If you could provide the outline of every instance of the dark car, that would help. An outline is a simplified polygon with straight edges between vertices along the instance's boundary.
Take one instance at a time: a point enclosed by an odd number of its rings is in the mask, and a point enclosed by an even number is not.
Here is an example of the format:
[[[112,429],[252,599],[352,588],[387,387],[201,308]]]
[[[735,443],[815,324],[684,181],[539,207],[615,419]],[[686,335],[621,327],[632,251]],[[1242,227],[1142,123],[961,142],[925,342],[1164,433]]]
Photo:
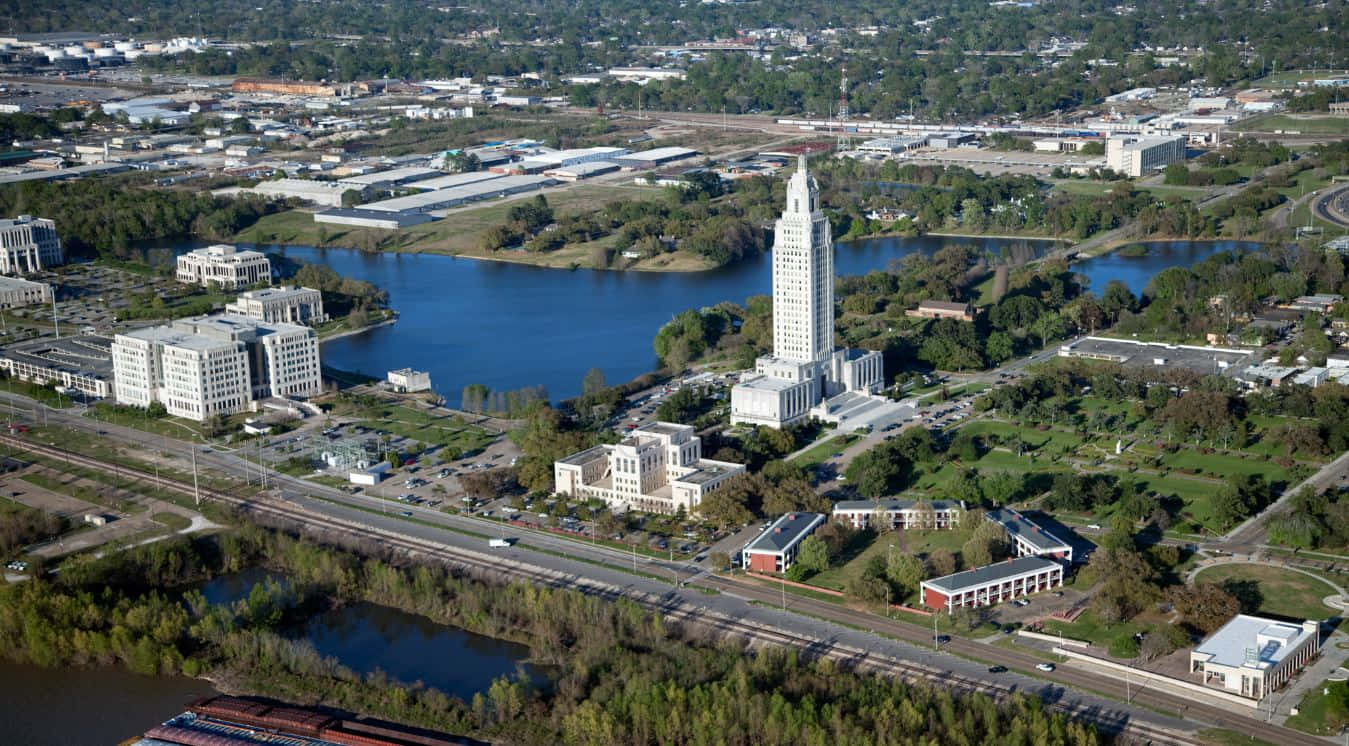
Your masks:
[[[1007,671],[1006,667],[999,665],[995,665],[988,668],[988,673],[1003,673]]]

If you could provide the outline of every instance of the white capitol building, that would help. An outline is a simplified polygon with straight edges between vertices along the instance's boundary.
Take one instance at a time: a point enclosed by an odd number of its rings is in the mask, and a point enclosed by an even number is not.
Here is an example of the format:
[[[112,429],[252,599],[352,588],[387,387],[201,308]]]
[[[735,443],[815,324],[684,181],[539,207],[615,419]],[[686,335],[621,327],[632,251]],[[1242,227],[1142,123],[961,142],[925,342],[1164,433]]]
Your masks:
[[[834,347],[834,253],[830,225],[820,208],[818,184],[808,171],[804,155],[800,157],[798,168],[788,182],[785,210],[776,222],[773,254],[773,354],[757,358],[755,371],[731,389],[731,422],[780,428],[811,416],[834,422],[850,419],[849,412],[877,408],[871,397],[883,388],[884,374],[881,352]]]

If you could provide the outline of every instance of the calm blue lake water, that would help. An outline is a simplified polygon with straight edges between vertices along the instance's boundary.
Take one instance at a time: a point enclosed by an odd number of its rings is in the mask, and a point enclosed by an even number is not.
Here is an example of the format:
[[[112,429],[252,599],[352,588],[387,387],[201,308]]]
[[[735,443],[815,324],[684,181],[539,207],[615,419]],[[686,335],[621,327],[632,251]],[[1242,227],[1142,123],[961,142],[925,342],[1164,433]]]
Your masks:
[[[1122,281],[1136,294],[1140,294],[1156,274],[1169,267],[1190,266],[1220,252],[1242,250],[1254,250],[1260,248],[1261,243],[1248,241],[1144,241],[1139,243],[1148,249],[1147,254],[1140,256],[1124,256],[1114,253],[1103,255],[1073,264],[1074,269],[1090,280],[1090,288],[1099,294],[1108,282],[1115,279]]]
[[[365,254],[351,250],[292,247],[266,247],[301,261],[326,263],[342,274],[364,278],[389,292],[392,306],[402,314],[397,324],[323,344],[324,364],[382,377],[386,370],[407,366],[431,371],[434,388],[454,404],[466,384],[482,382],[497,390],[544,384],[554,400],[577,395],[585,372],[598,365],[610,383],[624,382],[657,367],[651,341],[660,326],[681,311],[727,300],[742,303],[748,296],[770,292],[771,262],[767,254],[727,268],[702,273],[656,273],[550,269],[437,255]],[[1049,242],[929,237],[862,240],[837,247],[836,269],[840,275],[865,274],[914,252],[930,253],[949,245],[975,245],[995,252],[1014,242],[1042,248]]]
[[[483,382],[497,391],[543,384],[554,400],[577,395],[583,375],[592,367],[601,367],[610,383],[623,382],[656,368],[651,342],[659,327],[679,312],[728,300],[741,303],[749,296],[769,292],[772,262],[768,253],[722,270],[697,273],[654,273],[551,269],[438,255],[366,254],[352,250],[279,247],[262,247],[302,261],[328,264],[341,274],[363,278],[388,291],[400,318],[396,324],[323,344],[324,364],[382,378],[386,370],[407,367],[431,371],[434,388],[455,405],[465,385]],[[1144,241],[1150,252],[1141,257],[1101,256],[1073,265],[1098,293],[1110,279],[1120,279],[1139,294],[1157,272],[1171,266],[1188,266],[1220,251],[1259,246],[1252,242]],[[930,253],[949,245],[973,245],[989,252],[1039,253],[1054,242],[1020,239],[924,236],[868,239],[838,244],[835,267],[839,275],[865,274],[914,253]]]
[[[427,685],[470,702],[475,693],[487,691],[493,680],[501,676],[513,677],[530,652],[526,646],[477,634],[456,627],[439,624],[411,613],[372,604],[358,603],[316,615],[298,626],[284,631],[289,637],[308,639],[320,653],[364,675],[380,669],[391,679],[408,684],[420,681]],[[197,586],[205,598],[213,604],[230,604],[247,597],[255,584],[270,580],[285,583],[286,577],[257,567],[222,576]],[[524,665],[526,676],[540,678],[535,670]]]

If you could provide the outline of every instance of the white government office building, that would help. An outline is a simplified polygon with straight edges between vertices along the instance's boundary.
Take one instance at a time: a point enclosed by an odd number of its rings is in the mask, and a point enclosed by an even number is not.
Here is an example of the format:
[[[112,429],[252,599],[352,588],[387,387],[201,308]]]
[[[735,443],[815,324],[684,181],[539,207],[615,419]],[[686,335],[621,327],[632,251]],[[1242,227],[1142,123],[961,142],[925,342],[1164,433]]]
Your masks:
[[[225,306],[225,312],[243,316],[267,323],[282,323],[312,325],[326,322],[328,318],[324,311],[321,292],[315,289],[300,287],[281,286],[242,292],[236,299]]]
[[[613,508],[672,514],[682,509],[689,514],[697,513],[704,496],[718,489],[729,478],[745,471],[744,465],[701,458],[701,443],[692,426],[663,422],[652,422],[637,428],[617,444],[597,446],[556,461],[554,465],[555,492],[573,497],[602,499]]]
[[[815,414],[825,416],[830,410],[827,399],[846,393],[874,394],[883,386],[883,360],[880,352],[834,348],[834,252],[829,221],[820,208],[818,183],[809,175],[805,157],[800,155],[797,169],[788,182],[785,210],[776,222],[773,252],[773,355],[758,358],[755,371],[731,389],[731,422],[780,428]]]
[[[224,415],[256,410],[257,401],[268,398],[309,397],[321,391],[320,364],[317,337],[312,328],[290,324],[268,324],[237,315],[226,314],[177,320],[168,325],[151,327],[116,335],[112,347],[115,400],[120,404],[145,407],[156,401],[164,404],[169,414],[200,421],[217,414]]]
[[[17,218],[0,220],[0,274],[11,275],[28,274],[64,263],[64,252],[53,220],[21,215]]]
[[[224,289],[239,289],[263,282],[271,284],[271,263],[262,252],[250,250],[240,250],[228,245],[215,245],[192,251],[177,257],[176,279],[180,282],[208,287],[212,282]]]
[[[1185,161],[1185,138],[1178,136],[1144,136],[1128,135],[1109,138],[1106,149],[1107,167],[1114,171],[1136,179],[1170,164]]]
[[[1307,621],[1297,624],[1243,614],[1239,614],[1190,652],[1190,672],[1199,674],[1204,684],[1257,700],[1261,699],[1287,682],[1320,651],[1320,630],[1318,621]]]

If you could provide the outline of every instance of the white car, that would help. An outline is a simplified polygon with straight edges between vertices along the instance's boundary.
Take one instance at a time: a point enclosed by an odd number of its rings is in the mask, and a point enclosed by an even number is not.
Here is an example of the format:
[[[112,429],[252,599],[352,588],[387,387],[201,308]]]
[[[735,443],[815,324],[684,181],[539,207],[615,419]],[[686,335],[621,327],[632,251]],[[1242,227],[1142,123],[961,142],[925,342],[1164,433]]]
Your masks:
[[[1055,665],[1051,663],[1041,663],[1036,666],[1038,670],[1046,672],[1051,672],[1055,670]]]

